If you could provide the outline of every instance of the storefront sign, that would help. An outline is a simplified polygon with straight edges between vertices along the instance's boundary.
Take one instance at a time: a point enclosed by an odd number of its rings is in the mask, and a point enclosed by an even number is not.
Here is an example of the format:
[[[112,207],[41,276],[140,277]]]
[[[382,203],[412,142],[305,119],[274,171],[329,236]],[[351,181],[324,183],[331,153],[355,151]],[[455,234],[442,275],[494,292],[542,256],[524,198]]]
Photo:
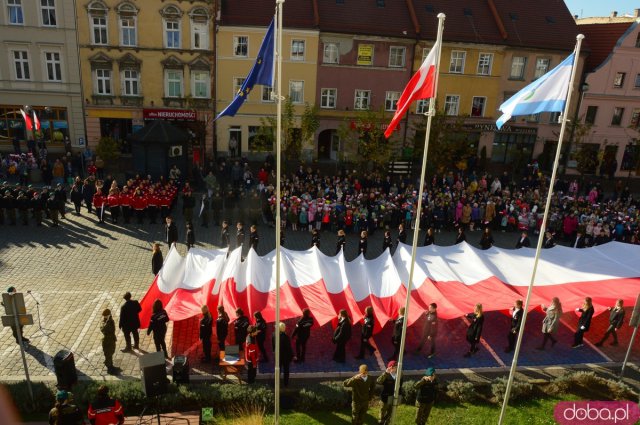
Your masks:
[[[478,130],[484,132],[497,132],[506,133],[529,134],[537,134],[537,129],[534,127],[516,127],[509,125],[505,125],[499,130],[495,124],[482,124],[478,123],[476,124],[472,124],[464,125],[464,128],[468,130]]]
[[[354,130],[363,131],[369,131],[373,129],[376,124],[368,122],[362,122],[350,121],[350,129]],[[385,131],[388,127],[388,123],[384,122],[385,123],[378,123],[378,127],[381,131]],[[401,131],[401,125],[399,123],[394,131]]]
[[[168,120],[191,121],[197,121],[197,112],[193,110],[162,109],[143,109],[143,118],[146,120],[161,119]]]
[[[370,66],[373,65],[373,61],[374,45],[368,44],[359,44],[358,46],[357,65],[366,65]]]

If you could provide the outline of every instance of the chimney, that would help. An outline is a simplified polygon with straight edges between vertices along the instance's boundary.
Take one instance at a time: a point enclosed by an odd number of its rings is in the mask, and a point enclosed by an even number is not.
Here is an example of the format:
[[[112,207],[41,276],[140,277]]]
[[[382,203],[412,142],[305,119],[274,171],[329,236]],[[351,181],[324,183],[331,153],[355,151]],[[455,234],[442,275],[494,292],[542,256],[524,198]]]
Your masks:
[[[640,9],[636,8],[635,10],[634,8],[634,17],[638,18],[639,16],[640,18]]]
[[[612,11],[610,17],[613,18],[617,17],[618,12],[616,11]]]

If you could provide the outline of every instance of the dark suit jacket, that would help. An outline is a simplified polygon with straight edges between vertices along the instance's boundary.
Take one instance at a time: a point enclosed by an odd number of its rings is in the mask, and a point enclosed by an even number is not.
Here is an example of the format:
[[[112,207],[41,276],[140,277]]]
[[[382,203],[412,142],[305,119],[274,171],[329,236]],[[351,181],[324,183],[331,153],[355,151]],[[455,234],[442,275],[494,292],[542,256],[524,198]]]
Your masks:
[[[512,312],[511,325],[511,331],[512,333],[516,333],[518,332],[520,328],[523,315],[523,309],[519,309],[515,314],[515,316]]]
[[[125,330],[136,330],[140,328],[140,322],[138,314],[142,310],[140,305],[137,300],[129,300],[124,303],[121,308],[120,313],[119,324],[119,328]]]
[[[280,332],[280,358],[283,363],[290,363],[293,358],[293,351],[291,346],[291,342],[289,337],[285,332]],[[275,354],[275,332],[272,336],[272,348]]]
[[[341,320],[334,331],[333,340],[335,344],[342,343],[346,343],[350,339],[351,335],[351,325],[349,320]]]
[[[585,239],[583,235],[582,237],[576,238],[573,242],[571,246],[572,247],[581,248],[585,248],[586,244],[585,243]]]
[[[466,337],[468,342],[475,342],[479,341],[480,337],[481,337],[484,319],[484,315],[477,317],[473,312],[467,316],[471,322],[468,328]]]
[[[616,311],[614,307],[610,312],[609,323],[615,327],[617,329],[619,329],[623,324],[625,313],[624,309],[620,309],[619,311]]]
[[[178,232],[176,224],[173,222],[169,225],[165,226],[166,230],[166,240],[167,244],[171,245],[173,243],[178,241]]]
[[[584,326],[585,328],[584,330],[585,332],[589,330],[592,317],[594,313],[594,308],[592,307],[586,310],[580,309],[579,310],[582,314],[578,322],[578,327],[580,327]]]
[[[519,239],[516,245],[516,249],[523,247],[530,247],[530,239],[527,237],[526,236],[523,240]]]

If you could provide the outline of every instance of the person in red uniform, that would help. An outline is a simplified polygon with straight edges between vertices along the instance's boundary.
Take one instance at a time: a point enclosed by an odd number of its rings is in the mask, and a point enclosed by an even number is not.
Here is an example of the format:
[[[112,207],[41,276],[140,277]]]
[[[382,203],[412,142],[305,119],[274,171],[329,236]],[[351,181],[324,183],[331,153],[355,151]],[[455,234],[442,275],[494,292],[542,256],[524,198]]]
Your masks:
[[[98,388],[96,399],[89,405],[88,412],[88,418],[91,424],[92,425],[123,425],[125,420],[123,408],[119,401],[110,397],[106,386],[103,385]]]
[[[257,337],[258,331],[255,325],[251,325],[247,328],[248,334],[246,338],[245,355],[245,360],[248,370],[248,377],[247,382],[250,384],[255,382],[255,378],[257,373],[257,369],[259,357],[259,353],[257,343]]]
[[[143,224],[143,221],[147,204],[146,196],[145,196],[140,188],[136,189],[136,190],[131,202],[132,206],[136,213],[138,224]]]
[[[161,214],[162,220],[166,219],[170,214],[171,201],[171,197],[169,193],[164,189],[162,189],[159,198],[158,197],[161,211]]]
[[[150,187],[147,196],[147,209],[151,224],[155,224],[156,220],[159,203],[159,198],[153,187]]]
[[[103,216],[103,209],[106,201],[102,193],[102,186],[101,181],[96,185],[97,189],[93,197],[93,203],[99,222],[100,223],[104,223]]]
[[[117,224],[118,219],[120,214],[120,196],[117,189],[111,189],[107,198],[107,203],[109,207],[112,223]]]
[[[129,224],[131,216],[131,211],[132,195],[127,185],[124,185],[122,191],[120,195],[120,204],[125,224]]]

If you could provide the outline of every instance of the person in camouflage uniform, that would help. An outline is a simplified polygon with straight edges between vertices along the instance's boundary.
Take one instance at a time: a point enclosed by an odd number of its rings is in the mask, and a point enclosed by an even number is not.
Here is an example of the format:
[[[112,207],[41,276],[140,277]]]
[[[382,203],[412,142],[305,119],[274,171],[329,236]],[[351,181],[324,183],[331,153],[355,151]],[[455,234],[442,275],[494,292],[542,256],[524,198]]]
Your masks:
[[[113,366],[113,354],[115,353],[116,345],[116,333],[115,323],[111,315],[111,311],[109,309],[105,309],[102,314],[103,318],[100,329],[103,335],[102,342],[103,353],[105,357],[105,365],[109,374],[117,374],[120,369]]]
[[[432,408],[435,402],[437,395],[437,391],[438,385],[434,368],[431,367],[426,369],[425,374],[422,379],[418,381],[413,385],[416,390],[416,404],[417,408],[415,421],[416,425],[425,425],[429,417]]]
[[[364,423],[364,419],[368,409],[369,402],[375,390],[376,380],[372,377],[368,376],[368,369],[367,365],[363,364],[359,366],[359,373],[353,377],[348,379],[343,382],[344,387],[351,388],[352,390],[352,425],[360,425]]]

